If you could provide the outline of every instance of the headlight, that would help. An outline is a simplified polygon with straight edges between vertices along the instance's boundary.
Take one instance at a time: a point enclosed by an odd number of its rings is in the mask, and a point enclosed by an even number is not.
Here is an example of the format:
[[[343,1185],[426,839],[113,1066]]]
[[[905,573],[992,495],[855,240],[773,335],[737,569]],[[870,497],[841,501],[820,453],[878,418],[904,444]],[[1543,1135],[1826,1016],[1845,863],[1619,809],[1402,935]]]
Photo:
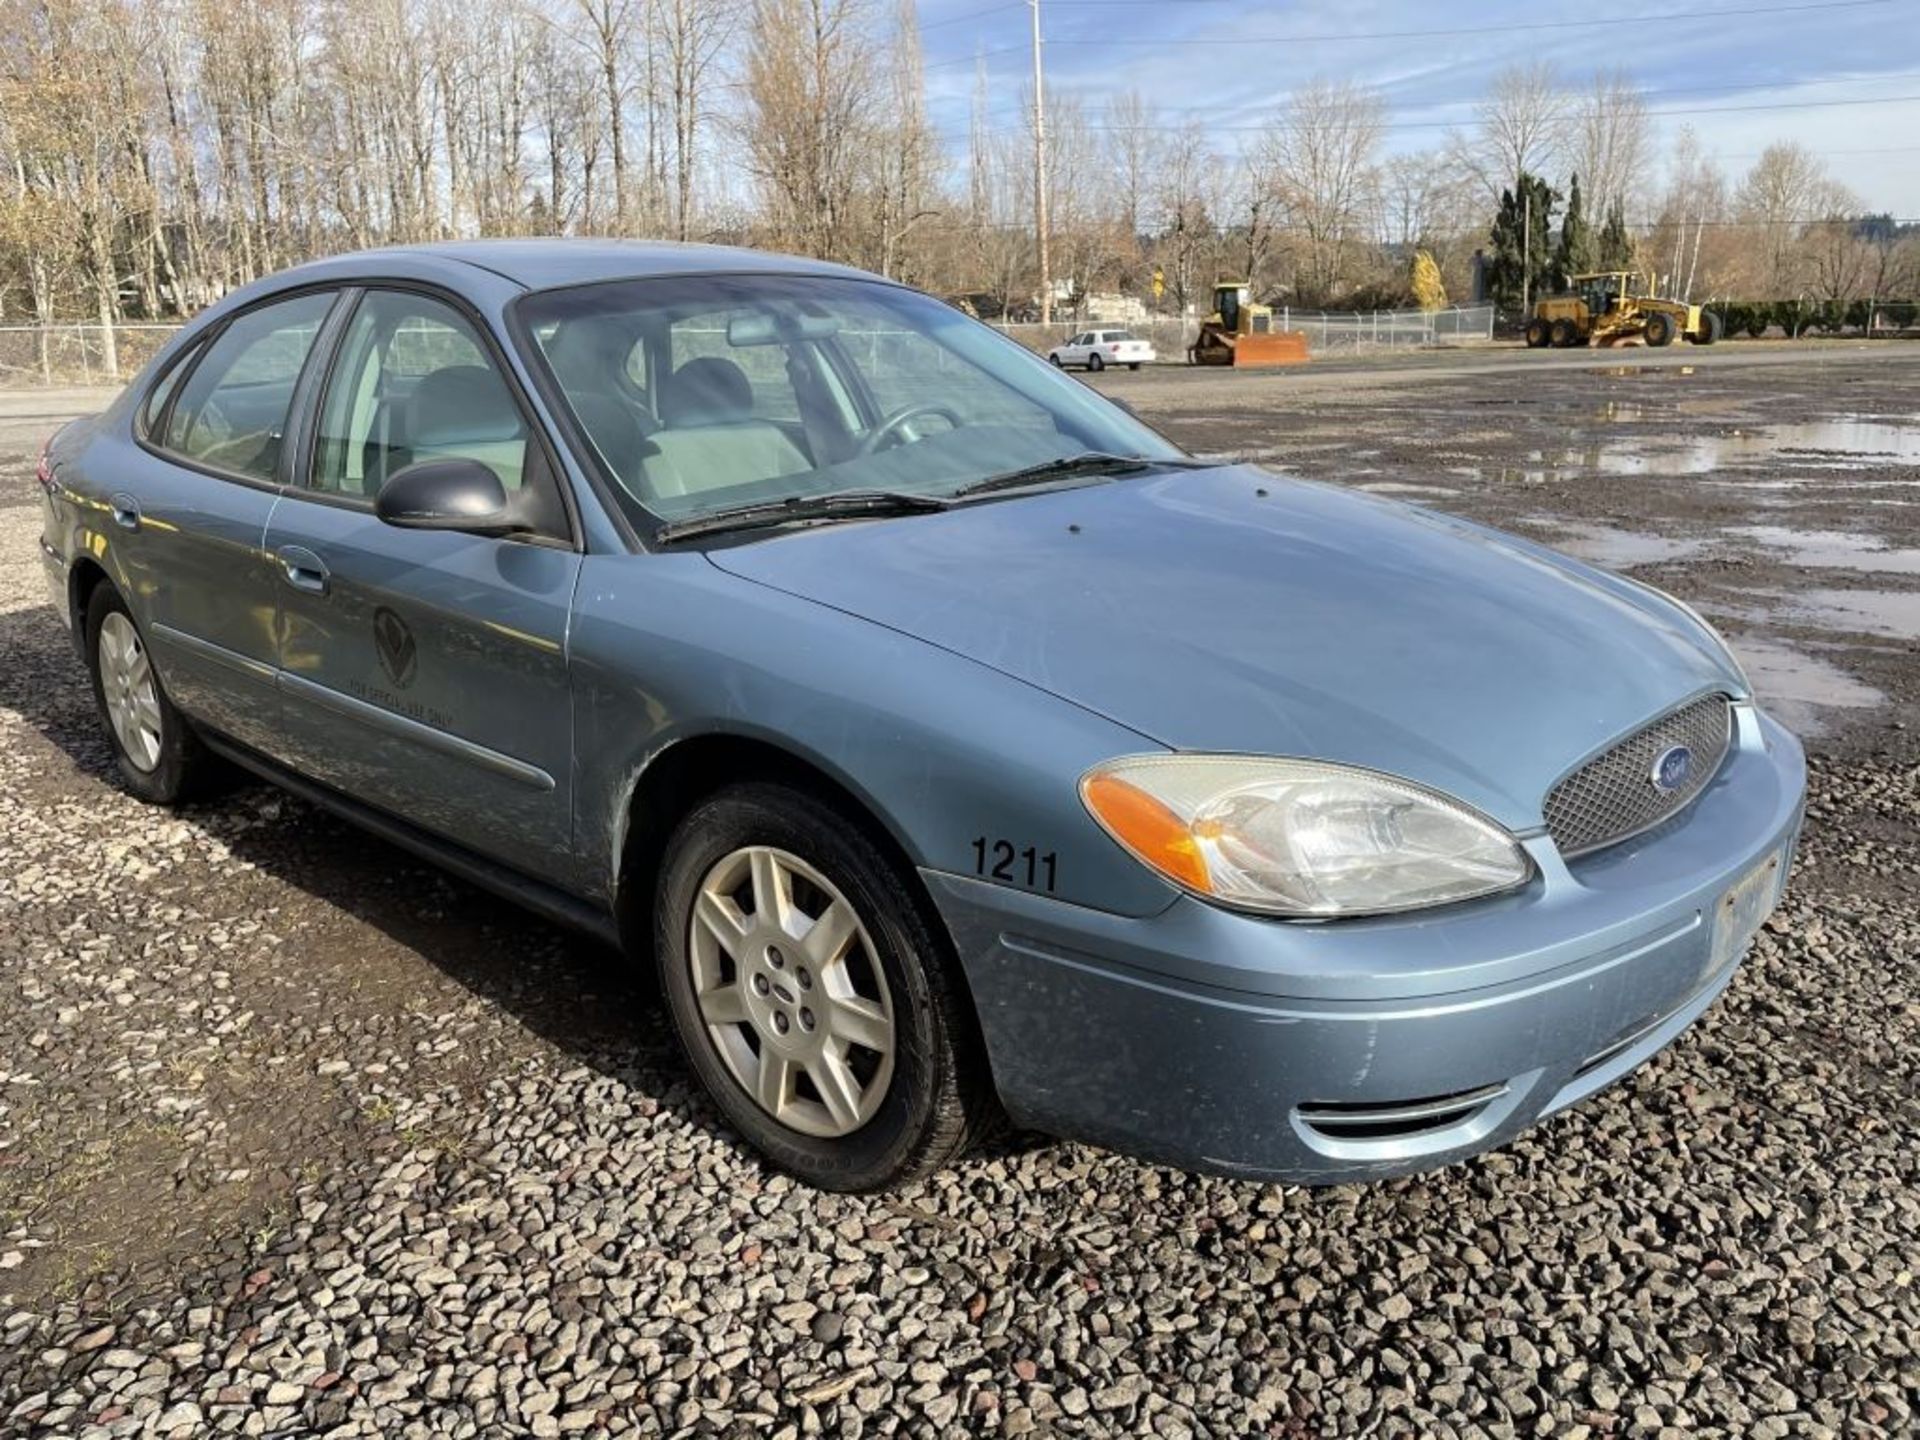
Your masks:
[[[1389,776],[1332,763],[1254,757],[1169,755],[1122,758],[1094,768],[1081,780],[1082,801],[1106,830],[1142,862],[1176,884],[1227,906],[1275,914],[1326,917],[1411,910],[1488,895],[1523,885],[1533,871],[1529,859],[1507,832],[1457,801]]]

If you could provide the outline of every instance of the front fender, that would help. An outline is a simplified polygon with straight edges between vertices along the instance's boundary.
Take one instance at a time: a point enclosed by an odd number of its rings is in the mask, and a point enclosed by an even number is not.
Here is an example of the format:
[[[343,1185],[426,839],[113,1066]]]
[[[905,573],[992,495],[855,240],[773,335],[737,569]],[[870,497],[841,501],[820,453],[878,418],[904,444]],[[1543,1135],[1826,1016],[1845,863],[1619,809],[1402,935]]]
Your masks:
[[[1174,891],[1126,854],[1096,825],[1078,800],[1077,780],[1093,763],[1159,747],[1133,732],[1020,681],[899,632],[722,572],[697,553],[589,557],[583,570],[571,644],[576,752],[575,848],[594,896],[612,901],[634,787],[648,764],[674,744],[696,736],[727,733],[772,744],[824,773],[864,803],[918,868],[991,878],[1002,841],[1014,856],[1000,880],[1079,905],[1130,915],[1156,914],[1174,901]]]

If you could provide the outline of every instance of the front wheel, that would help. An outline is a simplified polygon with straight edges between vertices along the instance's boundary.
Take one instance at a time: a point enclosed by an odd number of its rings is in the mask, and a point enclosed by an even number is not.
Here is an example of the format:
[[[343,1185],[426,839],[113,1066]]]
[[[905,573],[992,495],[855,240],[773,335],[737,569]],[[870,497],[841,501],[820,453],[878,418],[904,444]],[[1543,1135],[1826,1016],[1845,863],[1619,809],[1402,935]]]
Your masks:
[[[1535,316],[1527,322],[1524,332],[1525,345],[1529,348],[1545,348],[1549,341],[1549,326],[1547,321]]]
[[[1645,343],[1650,347],[1661,348],[1670,345],[1674,337],[1675,329],[1672,317],[1664,312],[1655,311],[1647,315],[1644,330]]]
[[[168,698],[141,633],[120,594],[104,580],[92,591],[84,619],[87,657],[96,705],[112,745],[120,773],[129,789],[149,803],[174,804],[202,789],[217,769],[217,761],[203,746]]]
[[[811,794],[780,785],[753,782],[724,790],[692,810],[673,836],[657,899],[655,952],[673,1024],[693,1069],[730,1123],[776,1165],[819,1187],[845,1191],[877,1190],[926,1173],[958,1157],[993,1107],[956,968],[909,893],[915,877],[887,859],[858,824]]]
[[[1048,355],[1048,362],[1056,368],[1064,368],[1061,358],[1057,352],[1053,352]]]

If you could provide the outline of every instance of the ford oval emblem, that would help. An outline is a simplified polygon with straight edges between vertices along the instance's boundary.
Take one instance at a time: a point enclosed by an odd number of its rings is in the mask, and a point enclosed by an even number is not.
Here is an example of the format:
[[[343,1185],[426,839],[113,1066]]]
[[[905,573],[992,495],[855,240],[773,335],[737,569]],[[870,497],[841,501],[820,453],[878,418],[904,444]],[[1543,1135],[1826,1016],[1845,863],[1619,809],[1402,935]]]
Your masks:
[[[1683,788],[1691,778],[1693,771],[1693,752],[1686,745],[1670,747],[1657,757],[1653,765],[1651,775],[1652,784],[1660,792],[1670,794]]]

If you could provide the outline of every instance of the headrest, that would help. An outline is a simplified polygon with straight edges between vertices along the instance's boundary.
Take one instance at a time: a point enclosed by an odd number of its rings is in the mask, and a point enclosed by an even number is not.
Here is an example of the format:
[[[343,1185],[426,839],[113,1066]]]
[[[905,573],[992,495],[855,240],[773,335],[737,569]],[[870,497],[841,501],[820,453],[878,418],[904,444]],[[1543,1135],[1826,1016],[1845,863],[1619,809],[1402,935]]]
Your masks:
[[[484,366],[465,365],[442,368],[423,377],[411,393],[409,440],[416,448],[444,444],[512,439],[521,433],[521,415],[499,375]]]
[[[661,419],[672,428],[739,422],[751,418],[753,402],[751,385],[744,371],[734,362],[721,357],[700,357],[684,363],[669,378],[662,397]]]

